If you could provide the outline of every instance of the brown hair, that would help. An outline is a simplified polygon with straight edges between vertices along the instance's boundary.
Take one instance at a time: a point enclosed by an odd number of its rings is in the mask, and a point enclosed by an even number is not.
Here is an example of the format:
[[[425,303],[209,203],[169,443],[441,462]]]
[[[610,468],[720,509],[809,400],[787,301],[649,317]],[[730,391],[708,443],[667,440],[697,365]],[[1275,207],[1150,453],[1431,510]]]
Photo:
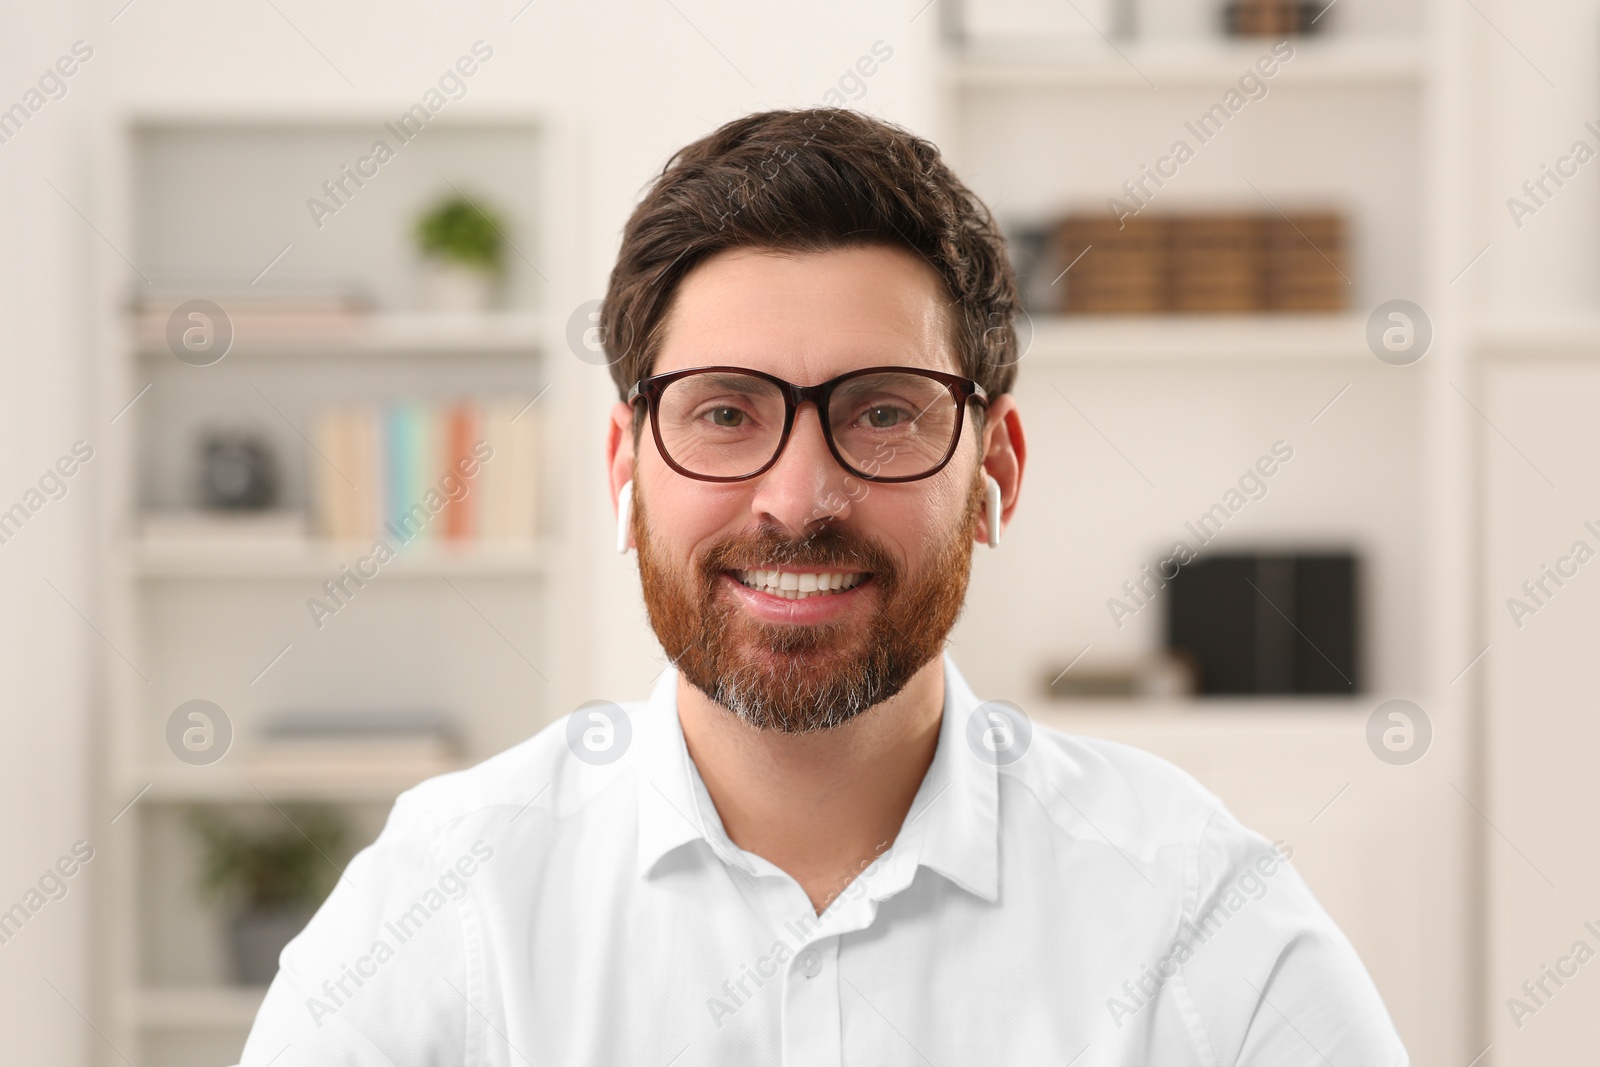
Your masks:
[[[845,108],[764,111],[736,119],[674,154],[628,220],[597,323],[620,398],[651,370],[677,285],[697,264],[714,254],[738,246],[804,253],[875,244],[905,248],[922,256],[943,280],[950,294],[957,365],[993,397],[1010,391],[1015,380],[1018,342],[1012,320],[1019,308],[1015,278],[999,228],[986,206],[945,166],[935,145],[900,127]],[[643,405],[635,405],[635,442],[643,421]]]

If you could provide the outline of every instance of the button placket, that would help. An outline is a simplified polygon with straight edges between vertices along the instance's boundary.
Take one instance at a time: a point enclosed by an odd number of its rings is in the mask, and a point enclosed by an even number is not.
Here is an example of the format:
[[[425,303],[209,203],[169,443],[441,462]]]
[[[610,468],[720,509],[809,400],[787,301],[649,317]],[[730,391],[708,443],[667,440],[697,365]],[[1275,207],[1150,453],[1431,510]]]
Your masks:
[[[838,951],[838,936],[827,936],[807,944],[792,960],[785,976],[782,1038],[784,1067],[839,1067],[842,1061]]]

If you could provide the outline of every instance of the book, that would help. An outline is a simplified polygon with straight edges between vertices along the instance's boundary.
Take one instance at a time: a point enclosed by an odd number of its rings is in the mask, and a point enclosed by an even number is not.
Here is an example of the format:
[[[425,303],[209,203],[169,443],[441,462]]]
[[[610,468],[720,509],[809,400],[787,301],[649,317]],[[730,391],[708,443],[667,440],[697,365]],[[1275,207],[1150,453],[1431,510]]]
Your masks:
[[[506,540],[512,535],[512,499],[515,492],[513,461],[513,419],[517,413],[513,405],[503,402],[491,402],[486,407],[484,439],[493,450],[492,456],[481,468],[483,515],[480,530],[482,537],[493,540]]]
[[[379,405],[370,402],[351,405],[344,410],[349,438],[351,478],[356,482],[350,517],[350,536],[364,540],[376,536],[381,528],[388,499],[383,480],[383,454]]]
[[[460,766],[458,727],[448,715],[437,711],[396,709],[371,711],[328,709],[276,713],[266,717],[258,734],[245,753],[252,777],[280,782],[339,782],[419,780]]]
[[[158,347],[166,344],[170,317],[180,305],[196,299],[208,300],[222,309],[231,327],[234,344],[353,337],[370,326],[373,301],[363,289],[335,282],[268,285],[228,284],[206,279],[187,284],[165,283],[142,295],[134,306],[136,335],[143,346]]]
[[[481,505],[478,474],[482,467],[473,452],[473,442],[477,437],[476,408],[468,402],[458,402],[444,412],[445,430],[443,436],[446,446],[444,453],[447,489],[454,486],[458,495],[447,504],[444,516],[444,538],[453,542],[464,540],[475,535],[477,513]],[[463,472],[463,468],[479,472],[469,476]]]
[[[330,405],[313,416],[307,476],[310,526],[316,537],[334,540],[364,540],[381,536],[393,545],[525,541],[536,538],[539,520],[538,489],[541,482],[538,416],[522,397],[503,396],[435,402],[407,400]],[[493,450],[487,459],[479,454],[485,443]]]
[[[336,408],[328,408],[316,413],[313,419],[311,438],[312,451],[309,456],[308,486],[313,503],[311,510],[314,529],[318,537],[339,540],[355,536],[355,485],[349,480],[354,469],[346,412]]]

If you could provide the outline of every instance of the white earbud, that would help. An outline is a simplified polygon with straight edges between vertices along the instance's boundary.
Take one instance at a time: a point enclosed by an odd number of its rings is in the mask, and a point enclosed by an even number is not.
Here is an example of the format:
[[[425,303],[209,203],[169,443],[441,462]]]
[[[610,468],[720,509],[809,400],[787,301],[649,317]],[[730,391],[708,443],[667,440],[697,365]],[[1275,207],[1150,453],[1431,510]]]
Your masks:
[[[630,478],[619,490],[618,501],[617,551],[621,554],[626,554],[628,550],[629,530],[631,522],[633,487],[633,483]]]
[[[1000,541],[1000,526],[1002,505],[1000,485],[993,476],[985,474],[987,510],[986,514],[987,542],[991,548],[998,548]]]

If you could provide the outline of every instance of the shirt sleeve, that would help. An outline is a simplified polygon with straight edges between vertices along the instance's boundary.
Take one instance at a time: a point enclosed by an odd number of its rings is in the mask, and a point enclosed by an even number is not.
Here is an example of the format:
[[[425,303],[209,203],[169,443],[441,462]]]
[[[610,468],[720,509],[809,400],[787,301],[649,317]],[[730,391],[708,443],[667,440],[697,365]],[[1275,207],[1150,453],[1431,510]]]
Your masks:
[[[457,856],[437,855],[419,806],[409,794],[399,797],[377,839],[349,862],[333,891],[302,932],[286,947],[241,1055],[240,1067],[298,1067],[427,1067],[465,1063],[466,1018],[472,994],[465,964],[462,911],[470,905],[468,882],[456,873]]]
[[[1290,863],[1293,846],[1275,845],[1240,824],[1220,803],[1200,837],[1193,885],[1173,950],[1183,986],[1192,1003],[1207,1061],[1239,1067],[1409,1067],[1409,1058],[1378,991],[1355,950]]]

